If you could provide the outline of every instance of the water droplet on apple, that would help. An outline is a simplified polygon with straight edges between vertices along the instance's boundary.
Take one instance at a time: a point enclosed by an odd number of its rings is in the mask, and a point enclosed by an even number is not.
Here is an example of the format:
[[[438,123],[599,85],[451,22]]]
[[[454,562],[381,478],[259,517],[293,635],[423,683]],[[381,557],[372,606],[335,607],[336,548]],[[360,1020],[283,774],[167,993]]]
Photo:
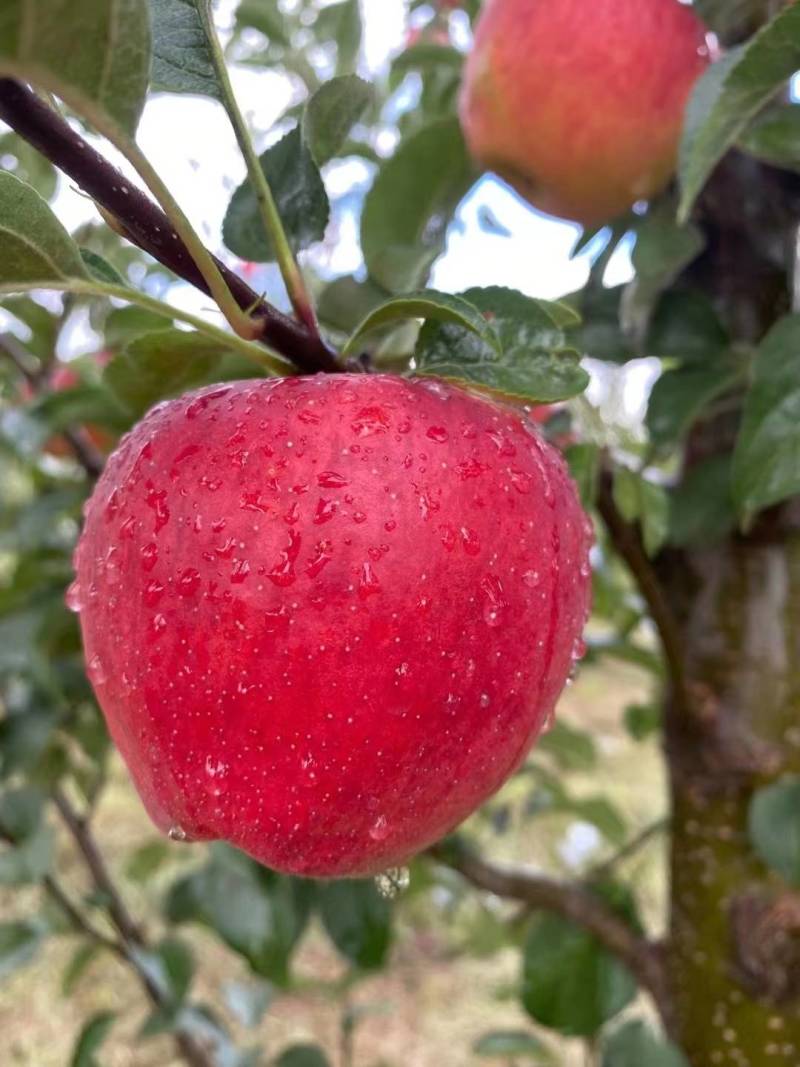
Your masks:
[[[494,575],[487,575],[481,582],[481,588],[486,598],[483,611],[484,620],[491,628],[496,628],[502,625],[504,613],[508,605],[504,595],[503,587],[499,578]]]
[[[65,602],[67,607],[71,612],[78,613],[82,610],[83,605],[82,600],[82,592],[80,582],[76,579],[68,588],[65,595]]]
[[[479,701],[481,708],[486,709],[491,705],[491,699],[487,693],[482,693]]]
[[[449,438],[449,434],[446,428],[442,427],[431,426],[427,431],[426,438],[438,443],[443,443],[447,442]]]
[[[209,755],[206,758],[204,767],[205,773],[204,787],[211,796],[218,797],[223,795],[229,786],[227,780],[229,769],[228,765],[220,760],[216,759]]]
[[[168,832],[168,838],[173,841],[184,842],[188,840],[188,836],[185,830],[180,825],[176,824],[171,826]]]
[[[481,548],[480,541],[476,532],[465,527],[460,530],[462,542],[464,550],[468,555],[475,556],[480,555]]]
[[[332,471],[324,471],[319,474],[317,480],[320,487],[333,489],[342,488],[348,485],[348,479],[336,472]]]
[[[87,673],[90,680],[94,685],[103,685],[106,681],[106,675],[99,655],[95,654],[88,663],[87,669]]]
[[[358,590],[360,598],[365,599],[373,595],[378,594],[381,590],[381,585],[370,563],[366,562],[362,565]]]
[[[380,842],[386,840],[389,835],[390,829],[386,817],[380,814],[369,831],[369,836],[375,841]]]
[[[522,576],[523,583],[530,588],[535,588],[541,583],[541,573],[537,570],[531,570],[524,573]]]

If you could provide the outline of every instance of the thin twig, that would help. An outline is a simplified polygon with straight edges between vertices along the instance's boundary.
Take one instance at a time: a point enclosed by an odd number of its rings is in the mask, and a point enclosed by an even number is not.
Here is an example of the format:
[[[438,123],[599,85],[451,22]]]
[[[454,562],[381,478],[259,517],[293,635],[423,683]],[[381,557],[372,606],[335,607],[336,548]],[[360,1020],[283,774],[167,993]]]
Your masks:
[[[438,845],[429,850],[429,855],[438,862],[457,871],[473,886],[502,898],[521,902],[533,909],[553,912],[592,934],[609,952],[626,965],[641,987],[650,993],[664,1020],[669,1019],[671,1015],[664,970],[657,946],[642,936],[598,895],[580,883],[571,883],[533,874],[523,869],[495,865],[463,847],[453,847]]]
[[[0,79],[0,118],[67,175],[101,207],[115,218],[128,239],[176,274],[203,292],[209,291],[201,273],[164,212],[144,193],[99,153],[57,113],[47,106],[27,87],[12,79]],[[304,373],[344,371],[335,353],[319,336],[314,336],[303,326],[270,305],[219,260],[215,261],[239,307],[252,313],[261,326],[260,340],[290,360]]]
[[[151,977],[136,961],[136,951],[147,948],[147,942],[143,932],[131,915],[108,869],[87,821],[80,816],[62,790],[56,788],[52,795],[57,811],[76,844],[90,873],[93,883],[104,899],[109,916],[121,939],[124,957],[137,975],[151,1003],[156,1007],[166,1007],[165,1000],[161,990]],[[190,1067],[215,1067],[215,1058],[212,1052],[188,1033],[177,1031],[175,1035],[175,1041],[183,1058]]]
[[[647,606],[660,638],[671,682],[680,705],[685,709],[691,708],[692,702],[685,666],[683,644],[677,620],[667,599],[660,581],[645,550],[639,528],[624,519],[615,505],[610,475],[604,472],[600,479],[597,501],[597,507],[615,549],[627,565]]]
[[[648,825],[639,833],[615,852],[611,857],[592,868],[588,876],[589,881],[601,880],[611,874],[621,863],[635,855],[655,837],[665,832],[671,824],[671,820],[665,817],[657,820]]]

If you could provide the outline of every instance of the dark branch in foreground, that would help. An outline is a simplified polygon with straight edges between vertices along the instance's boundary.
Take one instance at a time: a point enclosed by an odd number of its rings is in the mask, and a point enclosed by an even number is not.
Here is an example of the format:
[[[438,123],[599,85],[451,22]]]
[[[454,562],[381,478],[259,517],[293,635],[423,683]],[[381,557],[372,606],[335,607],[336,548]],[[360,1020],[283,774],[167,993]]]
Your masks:
[[[568,920],[589,933],[628,968],[641,987],[650,993],[663,1019],[668,1020],[671,1014],[664,970],[658,946],[643,937],[600,897],[582,884],[565,882],[531,873],[522,869],[492,864],[462,846],[453,847],[449,844],[432,847],[428,853],[433,859],[456,871],[473,886],[502,898],[522,903],[532,910],[550,911]]]
[[[157,1008],[168,1007],[161,989],[137,962],[135,952],[148,947],[143,933],[130,915],[99,850],[86,820],[81,817],[61,790],[55,789],[53,795],[53,800],[64,824],[74,840],[89,872],[95,888],[103,897],[110,918],[120,938],[119,945],[92,930],[86,930],[82,923],[78,923],[77,929],[84,929],[93,939],[111,948],[131,966],[141,983],[150,1002]],[[181,1055],[189,1067],[215,1067],[216,1059],[212,1050],[186,1032],[176,1031],[175,1041]],[[73,907],[72,921],[83,919]],[[58,901],[64,908],[64,900]]]
[[[69,177],[101,207],[119,222],[127,238],[174,273],[207,294],[209,289],[188,250],[175,232],[168,218],[154,202],[99,153],[56,112],[27,87],[12,79],[2,78],[0,82],[0,118]],[[290,360],[304,373],[343,371],[335,353],[325,341],[267,303],[236,274],[216,261],[236,301],[242,309],[251,311],[253,319],[262,326],[259,340]]]
[[[598,511],[608,531],[612,544],[627,565],[647,606],[660,638],[670,678],[680,707],[689,710],[693,703],[686,673],[682,643],[679,626],[664,592],[661,583],[645,550],[639,529],[625,520],[618,510],[614,501],[610,476],[604,471],[600,479],[597,504]]]

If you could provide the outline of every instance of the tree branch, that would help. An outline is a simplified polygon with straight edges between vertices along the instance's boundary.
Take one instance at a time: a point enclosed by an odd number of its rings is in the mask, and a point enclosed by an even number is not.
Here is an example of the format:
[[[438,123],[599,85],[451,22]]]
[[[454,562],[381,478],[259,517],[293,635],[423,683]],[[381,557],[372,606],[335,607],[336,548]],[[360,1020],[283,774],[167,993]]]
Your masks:
[[[53,800],[61,818],[76,844],[90,873],[94,886],[104,897],[110,918],[121,939],[120,950],[125,960],[135,971],[151,1003],[156,1007],[167,1007],[160,988],[135,960],[136,949],[147,949],[147,942],[145,936],[129,912],[121,895],[118,890],[98,848],[88,823],[80,816],[64,793],[57,787],[53,792]],[[175,1041],[183,1058],[190,1067],[215,1067],[215,1058],[212,1052],[188,1033],[176,1031]]]
[[[669,674],[679,705],[685,709],[691,708],[693,702],[686,674],[682,640],[678,624],[655,570],[644,548],[639,528],[625,520],[618,510],[614,501],[611,478],[608,472],[603,472],[599,482],[597,508],[617,552],[627,565],[647,606],[660,638]]]
[[[205,293],[210,291],[186,247],[175,232],[168,218],[152,200],[102,156],[56,112],[41,100],[27,87],[12,79],[0,78],[0,119],[65,173],[105,211],[118,220],[125,237],[183,279]],[[290,360],[304,373],[344,371],[335,353],[323,340],[267,303],[235,273],[216,260],[222,274],[240,308],[248,310],[261,325],[259,340]]]
[[[595,937],[599,943],[626,966],[642,988],[649,992],[664,1020],[669,1019],[671,1014],[666,977],[658,947],[642,936],[596,894],[582,884],[565,882],[531,873],[521,868],[513,868],[493,864],[460,845],[453,848],[449,844],[433,846],[427,853],[436,861],[456,871],[473,886],[502,898],[521,902],[531,909],[550,911],[572,922]]]

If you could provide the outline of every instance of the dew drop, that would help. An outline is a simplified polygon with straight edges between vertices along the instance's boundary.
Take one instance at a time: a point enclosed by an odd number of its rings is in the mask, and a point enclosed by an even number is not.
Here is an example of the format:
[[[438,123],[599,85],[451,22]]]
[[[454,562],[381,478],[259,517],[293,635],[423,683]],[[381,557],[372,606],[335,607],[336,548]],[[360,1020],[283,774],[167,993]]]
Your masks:
[[[228,787],[228,783],[227,778],[229,769],[228,765],[221,761],[216,759],[209,755],[206,758],[204,767],[205,773],[204,787],[211,796],[218,797],[224,794]]]
[[[397,867],[388,869],[374,879],[375,885],[379,894],[386,899],[394,899],[401,893],[407,890],[410,884],[410,873],[407,867]]]
[[[490,706],[491,700],[488,694],[482,693],[479,701],[481,708],[486,709]]]
[[[468,555],[477,556],[481,550],[481,545],[477,533],[469,528],[463,527],[460,532],[464,550]]]
[[[151,571],[157,563],[158,557],[158,547],[153,541],[141,547],[140,554],[142,561],[142,567],[147,572]]]
[[[185,597],[191,596],[199,589],[201,582],[201,577],[198,571],[193,568],[185,568],[178,577],[177,586],[178,595]]]
[[[333,519],[338,508],[338,502],[333,500],[329,500],[319,499],[313,521],[315,525],[322,525]]]
[[[366,562],[362,565],[358,590],[360,598],[365,599],[380,592],[381,588],[380,583],[370,563]]]
[[[387,432],[389,425],[389,416],[383,409],[377,406],[361,408],[350,426],[357,437],[363,438]]]
[[[336,472],[332,471],[324,471],[319,474],[317,479],[319,487],[335,489],[342,488],[348,485],[348,479]]]
[[[386,840],[389,835],[390,830],[388,822],[384,815],[379,815],[369,831],[369,836],[375,841],[380,842]]]
[[[493,628],[499,627],[503,621],[503,614],[508,605],[504,595],[503,587],[500,579],[493,575],[488,575],[481,582],[481,588],[486,597],[486,601],[484,605],[483,616],[486,624]]]
[[[100,657],[96,654],[91,659],[88,664],[87,671],[90,681],[95,685],[103,685],[107,679]]]
[[[449,434],[446,428],[442,427],[430,426],[426,434],[427,438],[437,443],[443,443],[447,442],[449,438]]]
[[[524,472],[517,469],[512,469],[509,473],[511,482],[517,492],[523,495],[527,495],[531,492],[532,484],[532,480],[531,476]]]
[[[176,824],[168,830],[168,838],[173,841],[182,842],[187,841],[188,836],[185,830],[180,825]]]
[[[65,595],[65,602],[67,607],[71,612],[78,613],[82,610],[83,605],[82,600],[82,592],[79,580],[75,579],[68,588]]]
[[[541,573],[536,570],[531,570],[524,573],[522,576],[523,583],[530,588],[535,588],[541,583]]]

